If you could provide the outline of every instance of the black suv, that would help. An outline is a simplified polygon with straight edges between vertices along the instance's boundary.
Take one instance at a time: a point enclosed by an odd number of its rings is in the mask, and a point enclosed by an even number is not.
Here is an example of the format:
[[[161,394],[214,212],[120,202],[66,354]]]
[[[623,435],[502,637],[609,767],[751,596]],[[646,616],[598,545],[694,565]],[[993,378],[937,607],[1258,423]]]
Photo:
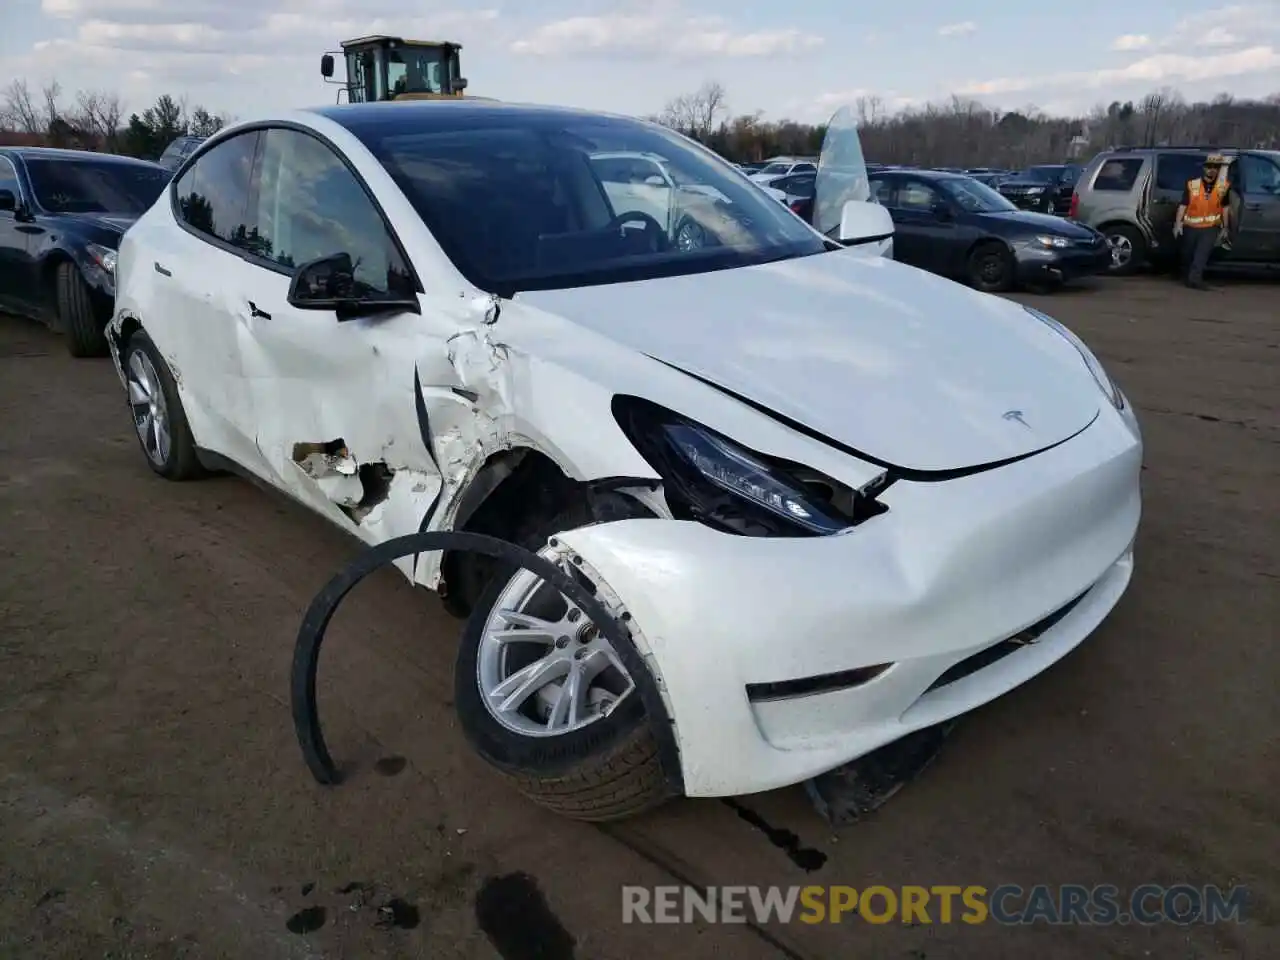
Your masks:
[[[1226,174],[1233,187],[1231,245],[1216,249],[1210,261],[1214,266],[1280,267],[1280,151],[1205,147],[1120,148],[1101,152],[1088,163],[1079,179],[1070,210],[1071,218],[1100,231],[1108,238],[1113,254],[1112,273],[1130,274],[1148,262],[1163,268],[1176,262],[1177,246],[1172,235],[1175,213],[1187,181],[1200,176],[1205,159],[1211,154],[1223,154],[1231,160]]]
[[[996,189],[1019,208],[1058,215],[1066,215],[1070,207],[1073,190],[1082,168],[1075,164],[1052,164],[1033,166],[1004,179],[996,185]]]

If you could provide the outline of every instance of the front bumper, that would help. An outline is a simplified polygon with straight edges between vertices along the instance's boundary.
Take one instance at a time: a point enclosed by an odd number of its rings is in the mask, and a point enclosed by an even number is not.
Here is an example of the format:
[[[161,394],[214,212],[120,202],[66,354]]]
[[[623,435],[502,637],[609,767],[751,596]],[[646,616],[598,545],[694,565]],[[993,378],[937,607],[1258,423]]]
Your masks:
[[[1037,244],[1022,244],[1015,249],[1015,257],[1018,279],[1023,282],[1050,281],[1063,282],[1088,276],[1094,276],[1106,273],[1111,269],[1112,257],[1110,248],[1105,243],[1099,248],[1091,247],[1046,248]]]
[[[1072,440],[1033,458],[989,472],[943,483],[895,483],[881,498],[891,510],[842,535],[817,539],[753,539],[722,534],[696,523],[641,519],[596,525],[565,533],[562,538],[620,598],[642,632],[643,649],[673,718],[685,788],[689,796],[727,796],[771,789],[809,779],[922,728],[974,709],[1028,680],[1084,641],[1115,605],[1132,575],[1132,546],[1140,514],[1141,439],[1131,415],[1105,408],[1093,425]],[[775,699],[751,699],[747,687],[846,672],[887,662],[895,665],[862,685]],[[957,665],[1039,624],[1038,640],[990,661]],[[934,685],[950,670],[950,683]]]

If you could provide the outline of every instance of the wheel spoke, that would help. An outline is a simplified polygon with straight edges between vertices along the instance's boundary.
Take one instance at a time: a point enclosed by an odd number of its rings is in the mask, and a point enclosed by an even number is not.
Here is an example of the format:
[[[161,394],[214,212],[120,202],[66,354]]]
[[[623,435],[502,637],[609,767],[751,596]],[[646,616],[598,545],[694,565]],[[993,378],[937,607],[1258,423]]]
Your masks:
[[[563,678],[569,670],[571,662],[561,657],[546,657],[528,665],[512,674],[494,688],[490,694],[491,700],[498,701],[497,709],[504,712],[510,712],[518,709],[528,698],[551,682]]]
[[[549,712],[546,724],[549,731],[559,727],[572,727],[579,723],[585,713],[586,701],[586,692],[589,686],[589,678],[585,676],[585,671],[580,663],[573,662],[570,666],[568,674],[561,685],[555,703]]]
[[[540,618],[514,610],[497,610],[496,614],[512,626],[526,628],[531,634],[540,635],[556,636],[558,632],[556,624]]]
[[[170,450],[170,440],[167,425],[161,417],[153,417],[157,440],[157,450],[159,461],[164,464],[168,461]]]
[[[131,378],[128,381],[128,393],[131,406],[136,407],[143,406],[149,403],[149,397],[142,384],[135,379]]]

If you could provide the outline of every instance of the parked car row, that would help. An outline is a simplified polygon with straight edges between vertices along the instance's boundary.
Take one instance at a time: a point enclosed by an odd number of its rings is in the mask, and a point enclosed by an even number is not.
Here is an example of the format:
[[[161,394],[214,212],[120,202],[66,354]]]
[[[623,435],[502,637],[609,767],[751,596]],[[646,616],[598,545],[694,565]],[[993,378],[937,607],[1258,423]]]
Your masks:
[[[33,318],[64,334],[70,353],[79,357],[106,355],[107,344],[102,331],[112,315],[118,245],[127,228],[159,198],[170,179],[169,170],[148,161],[81,151],[25,147],[0,147],[0,310]]]

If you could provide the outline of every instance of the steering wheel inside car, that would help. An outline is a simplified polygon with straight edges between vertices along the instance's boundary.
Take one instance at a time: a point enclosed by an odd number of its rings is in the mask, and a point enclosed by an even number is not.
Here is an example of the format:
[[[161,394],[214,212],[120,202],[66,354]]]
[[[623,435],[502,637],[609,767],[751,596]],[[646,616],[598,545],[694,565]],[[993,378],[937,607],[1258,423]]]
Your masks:
[[[663,252],[669,247],[669,239],[665,229],[656,218],[642,211],[632,211],[616,215],[606,227],[606,231],[618,231],[620,235],[624,234],[624,226],[631,223],[642,223],[643,231],[648,240],[648,252],[658,253]]]

